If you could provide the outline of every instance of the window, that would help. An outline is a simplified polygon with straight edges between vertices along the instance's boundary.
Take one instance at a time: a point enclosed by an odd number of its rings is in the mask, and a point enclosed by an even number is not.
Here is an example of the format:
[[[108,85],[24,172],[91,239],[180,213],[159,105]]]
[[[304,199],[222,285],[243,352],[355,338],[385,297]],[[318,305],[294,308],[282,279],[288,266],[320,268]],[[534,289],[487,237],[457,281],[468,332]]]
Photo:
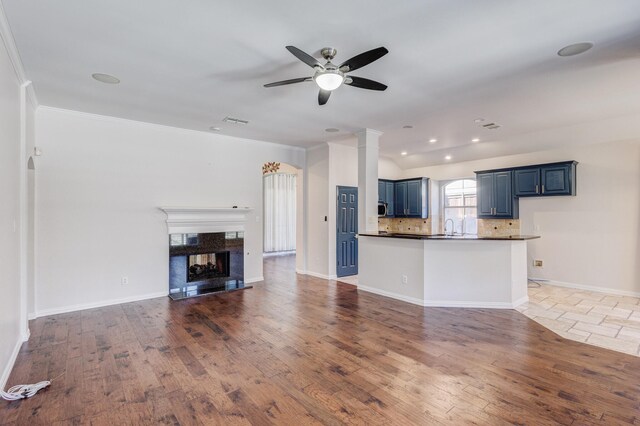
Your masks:
[[[170,246],[192,246],[198,244],[198,236],[197,232],[192,234],[170,234]]]
[[[443,207],[443,225],[444,231],[451,232],[451,221],[453,221],[453,232],[461,234],[477,234],[477,220],[476,181],[473,179],[462,179],[448,182],[442,187]]]

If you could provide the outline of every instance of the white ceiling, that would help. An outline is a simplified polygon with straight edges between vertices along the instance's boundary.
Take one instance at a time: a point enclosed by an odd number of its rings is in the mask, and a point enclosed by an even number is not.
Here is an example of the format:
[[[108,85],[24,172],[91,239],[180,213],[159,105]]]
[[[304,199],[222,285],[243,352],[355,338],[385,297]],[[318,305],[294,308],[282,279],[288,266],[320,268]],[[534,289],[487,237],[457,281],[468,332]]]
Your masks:
[[[38,0],[1,0],[23,61],[41,104],[205,131],[211,126],[223,127],[222,134],[308,147],[329,139],[341,139],[364,126],[382,131],[381,152],[405,168],[442,163],[448,153],[457,161],[546,149],[563,145],[640,137],[640,6],[637,0],[545,0],[529,1],[497,0],[400,0],[299,1],[175,0],[46,1]],[[317,105],[317,88],[313,82],[266,89],[263,83],[312,75],[312,70],[284,49],[289,43],[319,58],[322,46],[337,48],[336,64],[378,45],[388,47],[390,54],[352,74],[388,84],[385,93],[344,86],[335,91],[326,106]],[[555,54],[562,46],[581,41],[594,41],[596,47],[582,55],[563,59]],[[96,72],[111,74],[121,79],[120,85],[105,85],[90,78]],[[473,120],[478,117],[503,125],[500,130],[483,130]],[[232,125],[221,121],[227,115],[251,121],[247,126]],[[341,128],[339,133],[325,133],[327,127]],[[426,141],[434,136],[439,140],[433,145]],[[472,145],[473,136],[482,140]]]

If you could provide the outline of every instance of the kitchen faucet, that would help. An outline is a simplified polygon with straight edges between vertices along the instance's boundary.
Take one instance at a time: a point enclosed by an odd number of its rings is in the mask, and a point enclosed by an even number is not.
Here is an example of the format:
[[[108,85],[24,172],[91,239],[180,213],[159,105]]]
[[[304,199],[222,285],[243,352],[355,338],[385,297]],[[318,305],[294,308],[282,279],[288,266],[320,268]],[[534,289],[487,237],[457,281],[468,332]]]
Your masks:
[[[444,224],[444,232],[446,236],[447,234],[447,224],[450,220],[451,224],[451,232],[449,235],[453,236],[455,232],[454,231],[455,224],[454,223],[453,219],[450,218],[446,220]]]

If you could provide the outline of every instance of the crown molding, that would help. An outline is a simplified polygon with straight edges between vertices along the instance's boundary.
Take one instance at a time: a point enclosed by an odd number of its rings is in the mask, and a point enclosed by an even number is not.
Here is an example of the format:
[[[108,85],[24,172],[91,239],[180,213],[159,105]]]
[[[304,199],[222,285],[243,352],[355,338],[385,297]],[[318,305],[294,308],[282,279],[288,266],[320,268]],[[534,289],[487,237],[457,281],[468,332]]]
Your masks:
[[[5,46],[11,63],[17,78],[19,80],[20,84],[26,87],[27,95],[35,108],[39,105],[36,95],[30,80],[27,78],[16,44],[1,1],[0,2],[0,36]]]

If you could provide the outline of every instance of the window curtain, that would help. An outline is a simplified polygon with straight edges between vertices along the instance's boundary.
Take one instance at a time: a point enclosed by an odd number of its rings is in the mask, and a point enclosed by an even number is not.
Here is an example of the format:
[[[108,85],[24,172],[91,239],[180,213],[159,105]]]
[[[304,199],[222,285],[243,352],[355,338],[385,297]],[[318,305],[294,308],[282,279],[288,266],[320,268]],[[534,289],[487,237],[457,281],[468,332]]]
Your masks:
[[[263,177],[264,190],[264,252],[271,252],[290,251],[295,250],[296,236],[296,174],[291,174],[276,173],[267,175]]]

